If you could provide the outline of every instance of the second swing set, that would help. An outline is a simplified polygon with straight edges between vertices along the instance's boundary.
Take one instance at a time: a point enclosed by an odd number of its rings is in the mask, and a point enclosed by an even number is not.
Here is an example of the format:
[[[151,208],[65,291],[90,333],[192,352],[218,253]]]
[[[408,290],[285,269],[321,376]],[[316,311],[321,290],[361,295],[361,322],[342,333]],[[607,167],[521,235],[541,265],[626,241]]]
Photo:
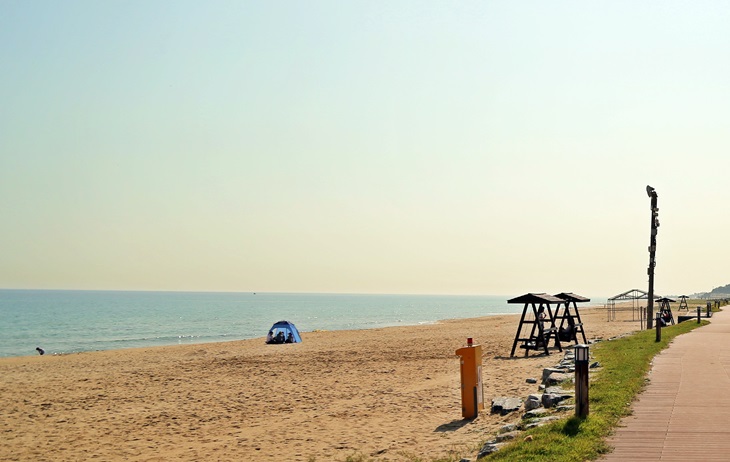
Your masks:
[[[518,346],[526,351],[524,356],[528,356],[530,350],[541,351],[549,356],[548,348],[552,340],[557,349],[562,352],[562,342],[578,344],[578,334],[582,337],[583,343],[587,343],[577,304],[579,302],[588,302],[590,299],[571,293],[564,292],[556,295],[551,295],[544,293],[530,293],[508,300],[508,303],[524,304],[519,326],[514,340],[510,356],[513,357]]]

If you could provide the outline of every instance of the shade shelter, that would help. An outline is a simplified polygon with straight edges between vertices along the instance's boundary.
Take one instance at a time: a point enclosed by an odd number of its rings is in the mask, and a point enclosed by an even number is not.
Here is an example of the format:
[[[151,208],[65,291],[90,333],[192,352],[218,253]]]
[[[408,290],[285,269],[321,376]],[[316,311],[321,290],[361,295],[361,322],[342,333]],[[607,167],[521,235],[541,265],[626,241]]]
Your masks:
[[[553,307],[557,308],[564,300],[545,293],[529,293],[507,301],[511,304],[524,304],[523,309],[516,335],[513,344],[510,356],[514,356],[518,343],[522,342],[519,346],[525,350],[525,356],[528,356],[530,350],[542,350],[545,354],[549,355],[548,347],[550,340],[554,338],[554,345],[562,352],[556,321],[555,314]]]
[[[300,335],[294,324],[288,321],[282,320],[273,324],[267,336],[266,341],[267,344],[302,343],[302,340]]]
[[[665,297],[654,300],[660,304],[659,309],[660,318],[664,326],[671,324],[674,325],[675,321],[673,315],[670,304],[676,301]]]
[[[563,292],[554,296],[564,301],[564,304],[560,305],[556,308],[556,324],[558,319],[561,321],[558,327],[558,335],[561,341],[569,342],[572,341],[579,345],[578,334],[582,336],[582,344],[587,344],[587,340],[584,331],[583,325],[578,308],[577,303],[589,302],[590,299],[576,294]],[[571,312],[571,303],[573,307]]]
[[[648,300],[648,293],[639,289],[633,289],[609,298],[606,305],[608,317],[608,321],[612,321],[616,320],[616,312],[620,309],[616,306],[616,302],[627,301],[632,301],[632,306],[627,309],[632,309],[632,320],[636,321],[637,312],[642,330],[643,328],[646,316],[646,311],[643,306],[639,305],[637,302],[644,299]],[[655,293],[655,297],[662,297]]]

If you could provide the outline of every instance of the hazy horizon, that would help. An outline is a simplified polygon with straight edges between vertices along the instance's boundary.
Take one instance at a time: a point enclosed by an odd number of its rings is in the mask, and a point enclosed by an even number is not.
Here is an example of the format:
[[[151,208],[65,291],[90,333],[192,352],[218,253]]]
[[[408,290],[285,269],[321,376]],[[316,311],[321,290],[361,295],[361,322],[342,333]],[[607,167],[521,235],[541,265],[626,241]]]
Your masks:
[[[0,247],[0,288],[38,289],[461,295],[567,291],[607,296],[647,285],[650,215],[646,184],[657,188],[659,212],[655,293],[666,294],[705,292],[729,282],[721,267],[730,257],[724,234],[730,223],[725,207],[730,198],[723,174],[730,169],[730,61],[730,4],[722,2],[418,2],[251,1],[239,2],[71,2],[11,1],[0,3]]]

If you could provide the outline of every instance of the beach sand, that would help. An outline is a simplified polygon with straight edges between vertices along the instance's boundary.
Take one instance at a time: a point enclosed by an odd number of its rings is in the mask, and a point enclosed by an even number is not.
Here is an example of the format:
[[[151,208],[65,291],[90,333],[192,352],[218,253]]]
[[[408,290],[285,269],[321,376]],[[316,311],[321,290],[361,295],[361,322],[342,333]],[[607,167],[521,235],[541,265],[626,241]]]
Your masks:
[[[409,460],[414,454],[427,460],[456,453],[473,458],[480,444],[504,424],[520,420],[521,411],[504,416],[489,414],[490,401],[497,396],[525,397],[538,391],[538,385],[526,383],[526,378],[541,378],[542,368],[554,366],[563,355],[551,348],[551,356],[532,354],[527,359],[519,348],[514,359],[509,357],[520,316],[512,315],[445,321],[438,324],[365,330],[302,333],[303,344],[265,345],[262,339],[191,345],[0,359],[0,431],[2,435],[0,461],[152,460],[341,461],[356,453],[381,461]],[[461,414],[459,349],[465,345],[467,336],[482,345],[485,410],[476,420],[463,421]],[[605,309],[580,309],[588,339],[607,338],[640,329],[638,321],[633,323],[631,311],[619,312],[617,321],[608,322]]]

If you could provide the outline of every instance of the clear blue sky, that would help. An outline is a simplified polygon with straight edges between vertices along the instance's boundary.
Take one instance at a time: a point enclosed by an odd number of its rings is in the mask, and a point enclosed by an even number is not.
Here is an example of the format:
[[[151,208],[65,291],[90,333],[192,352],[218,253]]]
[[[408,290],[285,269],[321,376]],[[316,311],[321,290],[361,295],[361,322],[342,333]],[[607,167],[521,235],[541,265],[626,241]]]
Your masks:
[[[482,294],[571,291],[589,296],[610,296],[632,288],[646,288],[650,217],[647,183],[658,190],[660,213],[656,277],[656,293],[683,294],[727,284],[730,151],[730,2],[719,1],[665,2],[197,1],[0,1],[0,288],[33,288]]]

